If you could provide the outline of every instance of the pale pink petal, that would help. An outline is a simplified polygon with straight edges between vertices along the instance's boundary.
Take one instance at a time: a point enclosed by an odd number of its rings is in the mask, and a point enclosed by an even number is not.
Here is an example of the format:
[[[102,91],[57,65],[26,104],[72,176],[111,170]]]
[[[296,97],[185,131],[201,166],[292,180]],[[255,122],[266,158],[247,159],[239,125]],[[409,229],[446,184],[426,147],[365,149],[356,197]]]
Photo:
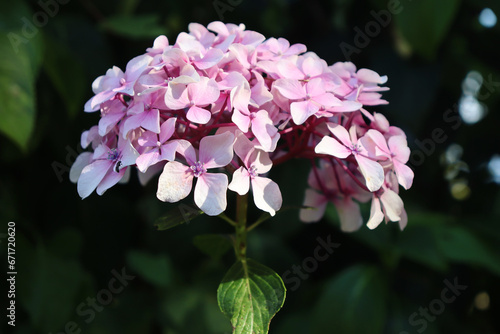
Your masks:
[[[315,59],[312,57],[308,57],[303,61],[302,65],[302,69],[303,73],[304,73],[310,77],[320,76],[323,72],[323,65],[320,59]]]
[[[400,216],[401,218],[398,223],[399,223],[400,228],[402,231],[406,227],[408,220],[407,214],[404,208],[403,208]]]
[[[319,104],[323,107],[327,109],[334,107],[342,107],[344,103],[332,94],[330,93],[322,93],[324,94],[317,95],[312,98],[313,101]]]
[[[359,110],[363,105],[359,102],[353,101],[343,100],[345,101],[341,101],[341,105],[339,106],[334,106],[327,108],[327,110],[335,112],[350,112]]]
[[[398,181],[398,183],[406,189],[409,189],[412,185],[414,176],[414,172],[411,169],[411,168],[401,163],[397,160],[394,159],[393,162],[394,167]]]
[[[136,165],[140,172],[145,173],[149,166],[153,165],[159,161],[159,156],[160,156],[159,152],[157,148],[153,148],[153,149],[147,152],[141,154],[136,160]]]
[[[368,158],[362,156],[356,153],[355,158],[358,163],[360,171],[363,174],[367,188],[372,192],[378,190],[382,185],[384,181],[384,171],[382,166],[377,162]]]
[[[383,193],[380,197],[385,215],[390,221],[399,221],[401,218],[401,214],[404,206],[403,202],[399,196],[393,191],[389,189],[385,189]]]
[[[175,154],[178,146],[178,142],[176,141],[172,141],[166,143],[162,145],[160,149],[161,153],[159,157],[159,160],[163,160],[174,161],[175,159]]]
[[[100,119],[98,124],[99,130],[99,134],[100,136],[104,136],[122,119],[124,115],[124,113],[118,112],[116,113],[109,113],[104,116]]]
[[[149,130],[155,133],[160,133],[160,119],[159,110],[157,109],[151,109],[153,110],[146,111],[144,112],[145,116],[141,123],[141,125],[144,129]]]
[[[105,176],[109,169],[113,166],[113,162],[109,160],[97,160],[88,165],[84,167],[78,179],[77,188],[78,193],[82,199],[88,197],[96,188]]]
[[[407,145],[407,141],[405,137],[403,136],[393,136],[389,138],[388,143],[389,147],[391,151],[395,156],[395,159],[404,164],[405,163],[409,160],[410,154],[410,150]]]
[[[238,157],[242,160],[246,167],[249,168],[251,154],[255,149],[254,150],[254,145],[242,132],[238,131],[235,133],[234,150],[234,151]]]
[[[230,163],[233,157],[233,149],[234,135],[229,132],[224,132],[224,133],[216,135],[204,137],[200,142],[199,153],[200,160],[204,165],[206,169],[210,168],[223,167]]]
[[[177,84],[171,82],[168,86],[168,88],[165,94],[165,104],[169,109],[175,110],[182,109],[186,107],[190,104],[188,97],[188,93],[185,84]]]
[[[373,71],[368,69],[362,68],[363,69],[359,69],[356,73],[356,77],[360,80],[364,82],[371,83],[383,84],[387,82],[387,76],[382,76],[382,77],[377,73]]]
[[[278,132],[271,119],[270,119],[266,110],[259,110],[258,112],[254,113],[254,117],[251,122],[252,126],[252,132],[256,137],[263,148],[267,152],[271,151],[272,146],[273,142],[272,137],[274,137]]]
[[[207,69],[217,64],[222,58],[224,54],[221,50],[214,48],[212,48],[207,51],[202,59],[195,62],[196,66],[201,70]]]
[[[160,177],[158,182],[157,197],[161,201],[173,203],[183,199],[188,196],[191,191],[193,178],[194,177],[189,167],[174,161],[166,164]]]
[[[78,156],[75,161],[71,167],[69,174],[69,178],[72,183],[76,183],[78,180],[84,167],[90,164],[92,159],[92,153],[90,152],[84,152],[79,155]]]
[[[304,98],[307,94],[306,90],[300,82],[296,80],[288,79],[279,79],[274,82],[273,86],[285,97],[289,99],[300,99]]]
[[[133,146],[129,140],[127,140],[127,141],[121,149],[120,167],[118,168],[120,169],[127,166],[134,165],[139,154],[135,148]]]
[[[383,221],[384,215],[382,211],[379,198],[375,196],[373,196],[370,212],[370,217],[367,223],[367,227],[370,229],[374,229],[375,228]]]
[[[269,157],[269,153],[265,152],[261,150],[256,150],[254,151],[253,151],[249,160],[249,164],[255,168],[257,173],[259,174],[263,174],[269,172],[269,171],[272,167],[272,162],[270,158]]]
[[[231,119],[233,123],[237,125],[239,129],[245,133],[249,131],[248,130],[250,126],[251,121],[249,116],[245,114],[244,114],[239,110],[235,108],[232,115]]]
[[[350,136],[348,132],[342,125],[333,123],[327,123],[327,126],[330,132],[344,145],[348,147],[351,147],[353,143],[352,142]]]
[[[309,208],[304,208],[300,210],[299,215],[299,219],[303,222],[309,223],[310,222],[317,222],[323,217],[328,201],[324,195],[312,189],[306,189],[304,202],[302,206],[311,207]]]
[[[319,106],[316,104],[309,101],[301,101],[299,102],[293,102],[290,107],[291,111],[292,118],[295,124],[299,125],[304,123],[308,118],[318,112]]]
[[[110,168],[107,173],[100,183],[99,184],[96,189],[96,194],[101,195],[107,190],[118,183],[124,176],[127,169],[123,169],[118,172],[116,172],[115,168]]]
[[[320,95],[325,93],[325,91],[323,79],[319,78],[315,78],[308,81],[305,85],[305,86],[307,93],[311,96],[315,96]],[[307,58],[310,59],[312,58]]]
[[[387,142],[385,138],[379,131],[372,129],[367,131],[364,137],[360,139],[364,147],[375,156],[382,156],[389,157],[391,156],[391,152],[388,146],[387,147]],[[373,150],[369,148],[373,146]]]
[[[177,148],[177,152],[184,156],[186,160],[189,165],[193,165],[198,161],[196,152],[192,145],[189,141],[182,139],[181,140],[177,140],[178,146]]]
[[[353,232],[359,229],[363,222],[362,216],[360,210],[359,205],[353,201],[350,197],[347,197],[342,200],[333,201],[340,219],[340,227],[342,231],[347,232]]]
[[[195,123],[201,124],[205,124],[209,122],[212,116],[211,112],[205,109],[195,106],[191,106],[188,111],[186,115],[186,118],[191,121]]]
[[[260,209],[267,212],[272,216],[281,208],[282,202],[282,198],[281,193],[279,187],[275,182],[268,178],[257,176],[251,179],[252,188],[255,205]]]
[[[315,148],[315,152],[321,154],[326,154],[334,156],[342,159],[347,157],[351,154],[351,150],[347,149],[344,145],[340,144],[337,140],[328,136],[324,136]]]
[[[190,84],[187,86],[188,92],[188,98],[198,106],[205,106],[216,101],[220,95],[219,87],[215,80],[202,77],[199,82]]]
[[[296,58],[292,56],[288,59],[285,60],[279,61],[277,65],[277,68],[279,72],[283,78],[300,80],[305,78],[305,76],[303,72],[299,69],[298,69],[296,64],[290,60],[288,60],[291,58]]]
[[[198,178],[194,193],[194,201],[201,210],[208,215],[213,216],[219,215],[221,213],[226,209],[227,203],[226,195],[228,184],[228,179],[226,175],[221,173],[205,173]]]
[[[163,143],[169,139],[170,139],[173,134],[175,130],[175,124],[177,119],[175,118],[169,118],[161,125],[160,130],[160,142]]]
[[[247,193],[248,193],[250,185],[250,179],[248,171],[243,167],[238,168],[233,174],[233,177],[231,182],[228,187],[228,189],[238,193],[239,195],[243,195]]]

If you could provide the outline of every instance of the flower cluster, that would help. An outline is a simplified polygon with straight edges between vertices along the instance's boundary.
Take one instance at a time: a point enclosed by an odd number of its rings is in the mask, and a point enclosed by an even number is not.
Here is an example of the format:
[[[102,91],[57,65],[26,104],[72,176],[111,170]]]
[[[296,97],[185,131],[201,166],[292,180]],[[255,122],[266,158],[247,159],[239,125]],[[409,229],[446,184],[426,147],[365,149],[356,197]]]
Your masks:
[[[358,69],[351,62],[339,62],[330,66],[302,44],[291,45],[286,39],[268,38],[241,25],[212,22],[206,27],[195,23],[189,24],[189,33],[180,33],[173,44],[164,36],[159,36],[145,53],[129,61],[124,72],[115,66],[92,82],[94,95],[85,105],[85,112],[100,112],[99,123],[83,133],[81,143],[84,148],[91,145],[93,152],[82,153],[71,168],[70,179],[77,184],[78,194],[84,199],[95,190],[100,195],[118,182],[127,182],[132,166],[137,166],[139,179],[143,184],[159,173],[157,196],[161,201],[176,202],[190,195],[194,183],[194,201],[207,215],[217,215],[226,210],[227,189],[242,195],[252,190],[255,206],[273,215],[283,205],[279,186],[266,176],[272,166],[297,158],[308,158],[312,164],[304,205],[315,209],[301,209],[300,218],[307,223],[322,218],[327,203],[332,202],[337,207],[343,231],[357,230],[363,224],[358,202],[371,201],[371,212],[367,227],[374,228],[384,220],[398,222],[402,229],[406,223],[406,215],[398,190],[400,185],[407,189],[412,185],[413,173],[405,164],[410,154],[403,130],[390,125],[383,115],[369,112],[363,107],[388,103],[380,97],[387,79],[368,69]]]

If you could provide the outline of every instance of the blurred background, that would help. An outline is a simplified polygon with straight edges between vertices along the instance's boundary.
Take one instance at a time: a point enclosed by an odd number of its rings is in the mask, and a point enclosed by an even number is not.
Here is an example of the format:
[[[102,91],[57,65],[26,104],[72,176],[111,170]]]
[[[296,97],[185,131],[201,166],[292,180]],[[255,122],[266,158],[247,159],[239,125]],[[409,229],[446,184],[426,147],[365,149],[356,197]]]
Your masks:
[[[349,60],[388,76],[391,90],[383,95],[391,104],[369,109],[381,113],[407,133],[415,179],[412,189],[401,192],[410,220],[402,233],[394,223],[347,234],[340,232],[336,210],[330,206],[322,222],[307,225],[298,221],[298,210],[287,210],[249,233],[249,256],[272,268],[285,278],[288,292],[284,307],[271,322],[270,333],[428,333],[499,333],[500,291],[498,286],[500,273],[500,130],[500,46],[500,1],[434,0],[327,0],[259,0],[171,1],[19,0],[2,3],[0,14],[0,234],[3,269],[7,267],[7,222],[16,222],[16,327],[7,326],[4,314],[0,333],[109,333],[220,334],[232,332],[229,322],[218,310],[216,288],[235,257],[217,237],[199,237],[205,234],[232,234],[232,228],[220,219],[203,216],[169,230],[157,231],[153,224],[176,207],[157,201],[155,181],[142,188],[134,174],[128,185],[115,185],[101,197],[94,193],[82,202],[69,178],[69,168],[80,151],[80,133],[98,122],[98,114],[83,113],[83,105],[92,95],[91,82],[114,64],[124,70],[127,60],[146,51],[157,35],[165,34],[172,43],[191,21],[205,24],[218,20],[244,25],[269,37],[285,37],[292,43],[302,43],[330,63]],[[302,160],[274,168],[271,177],[280,185],[286,206],[299,206],[302,202],[310,163]],[[318,262],[313,270],[306,271],[320,239],[340,244],[326,260]],[[2,311],[7,308],[7,284],[2,283]],[[260,214],[253,207],[249,215],[255,220]],[[363,206],[364,217],[368,218],[369,207]],[[206,245],[219,245],[215,251]]]

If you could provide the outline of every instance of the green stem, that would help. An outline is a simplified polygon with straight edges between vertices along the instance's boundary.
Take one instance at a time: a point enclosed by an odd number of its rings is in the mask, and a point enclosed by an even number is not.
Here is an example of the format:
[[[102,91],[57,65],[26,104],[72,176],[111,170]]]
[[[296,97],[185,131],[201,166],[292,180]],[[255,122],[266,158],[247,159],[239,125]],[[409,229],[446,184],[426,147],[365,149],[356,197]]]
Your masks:
[[[246,226],[247,222],[248,195],[248,194],[242,196],[238,195],[237,198],[237,214],[236,212],[237,219],[235,228],[236,234],[236,239],[234,244],[236,256],[238,260],[241,260],[245,265],[246,261],[247,235],[247,230]]]

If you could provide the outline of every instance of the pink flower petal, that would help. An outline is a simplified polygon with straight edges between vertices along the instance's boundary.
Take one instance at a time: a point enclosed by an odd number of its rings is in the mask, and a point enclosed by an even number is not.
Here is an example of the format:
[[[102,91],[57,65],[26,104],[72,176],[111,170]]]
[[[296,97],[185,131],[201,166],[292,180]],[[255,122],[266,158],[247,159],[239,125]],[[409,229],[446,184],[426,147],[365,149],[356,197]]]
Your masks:
[[[299,217],[301,221],[308,223],[313,222],[317,222],[323,217],[328,201],[324,195],[312,189],[306,189],[304,202],[303,205],[307,207],[311,207],[311,209],[301,209],[299,213]]]
[[[384,215],[382,211],[380,201],[378,197],[374,196],[371,203],[370,216],[370,217],[367,223],[367,227],[370,229],[374,229],[383,221]]]
[[[223,53],[220,49],[212,48],[214,49],[209,49],[201,60],[196,61],[196,65],[200,70],[204,70],[216,65],[223,57]]]
[[[398,183],[406,189],[408,190],[412,185],[414,176],[414,172],[411,169],[411,168],[401,163],[397,160],[394,159],[393,162],[394,167],[398,181]]]
[[[226,209],[227,203],[226,195],[228,184],[228,179],[226,175],[221,173],[205,173],[198,178],[194,193],[194,201],[201,210],[208,215],[213,216],[219,215],[221,213]]]
[[[173,134],[175,131],[176,118],[170,118],[163,122],[163,123],[160,128],[160,142],[163,143],[169,139],[170,139]]]
[[[127,169],[123,169],[118,172],[116,172],[115,168],[110,168],[105,176],[99,184],[96,189],[96,193],[101,196],[106,190],[110,188],[116,184],[123,178],[125,174]]]
[[[153,165],[159,161],[159,158],[160,154],[157,148],[153,148],[153,149],[147,152],[141,154],[136,160],[136,165],[140,172],[145,173],[149,166]]]
[[[113,162],[109,160],[97,160],[83,168],[82,172],[78,180],[77,186],[77,190],[79,195],[83,199],[89,196],[96,188],[105,176],[109,169],[113,166]]]
[[[341,144],[335,139],[328,136],[324,136],[315,148],[315,152],[321,154],[326,154],[334,156],[342,159],[348,157],[351,153],[351,151]]]
[[[238,193],[239,195],[243,195],[247,193],[248,193],[250,186],[250,179],[248,171],[243,167],[238,168],[233,174],[233,177],[231,182],[228,187],[228,189]]]
[[[218,85],[215,80],[204,77],[201,77],[199,82],[194,83],[187,85],[188,94],[188,98],[198,106],[205,106],[216,101],[219,97],[220,93]]]
[[[298,102],[293,102],[290,107],[291,107],[291,112],[292,118],[295,124],[299,125],[304,123],[309,117],[317,113],[319,109],[318,105],[309,101],[302,101]]]
[[[160,133],[160,119],[159,110],[157,109],[151,109],[153,110],[146,111],[144,112],[145,116],[141,123],[141,126],[145,129],[151,131],[155,133]]]
[[[385,189],[383,193],[380,197],[383,207],[384,212],[387,218],[391,221],[399,221],[401,218],[401,214],[403,210],[404,205],[401,199],[398,194],[393,191],[389,189]]]
[[[92,153],[90,152],[84,152],[79,155],[78,156],[75,161],[71,167],[69,175],[69,178],[71,182],[76,183],[81,174],[84,167],[90,164],[92,160]]]
[[[304,98],[307,94],[306,90],[299,81],[290,79],[279,79],[274,82],[273,86],[285,97],[289,99],[300,99]]]
[[[204,137],[200,142],[199,156],[202,163],[204,163],[205,168],[210,168],[223,167],[230,163],[233,157],[233,149],[234,135],[229,132],[224,132],[224,133],[216,135]]]
[[[379,163],[375,161],[357,154],[355,156],[357,163],[358,161],[359,168],[361,172],[364,177],[367,188],[372,192],[378,190],[382,185],[384,181],[384,172],[383,168]]]
[[[168,86],[165,96],[165,105],[169,108],[173,110],[183,109],[183,108],[187,107],[190,103],[187,90],[185,84],[177,84],[171,82]]]
[[[173,162],[168,162],[165,166],[158,182],[157,197],[161,201],[173,203],[183,199],[188,196],[192,188],[193,175],[190,171],[189,167],[175,161]]]
[[[334,201],[335,206],[340,220],[340,227],[342,231],[347,232],[353,232],[359,229],[363,222],[362,216],[360,210],[359,205],[353,201],[350,197],[347,197],[342,200]]]
[[[178,145],[177,150],[177,152],[184,156],[186,160],[189,165],[194,165],[198,160],[196,152],[192,145],[189,141],[182,139],[181,140],[177,140]]]
[[[191,121],[195,123],[201,124],[205,124],[209,122],[212,116],[211,112],[205,109],[195,106],[191,106],[188,111],[186,115],[186,118]]]
[[[348,147],[351,147],[353,143],[352,142],[350,136],[348,132],[342,125],[333,123],[327,123],[327,126],[330,132],[344,145]]]
[[[409,160],[410,154],[410,150],[407,145],[407,141],[405,137],[403,136],[393,136],[389,138],[388,143],[389,147],[391,151],[395,156],[395,159],[404,164],[405,163]]]
[[[271,216],[274,216],[276,212],[281,208],[282,202],[282,198],[281,193],[279,187],[275,182],[268,178],[257,176],[251,179],[252,188],[254,201],[256,206],[260,209],[264,211],[269,212]]]

